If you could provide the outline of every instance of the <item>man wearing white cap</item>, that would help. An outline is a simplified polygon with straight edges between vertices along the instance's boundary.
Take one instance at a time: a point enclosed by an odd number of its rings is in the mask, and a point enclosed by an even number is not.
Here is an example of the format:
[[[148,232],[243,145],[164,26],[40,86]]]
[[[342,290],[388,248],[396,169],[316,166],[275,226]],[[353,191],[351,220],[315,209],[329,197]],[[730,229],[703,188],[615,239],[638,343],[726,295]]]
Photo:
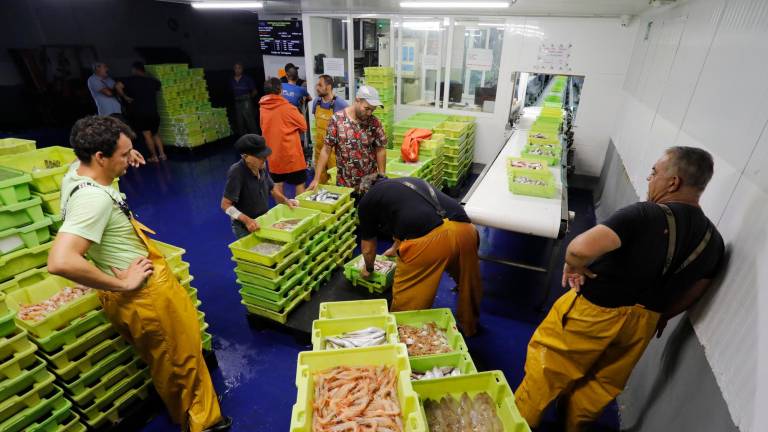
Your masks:
[[[380,120],[372,115],[378,106],[382,106],[377,90],[369,86],[361,86],[358,90],[354,103],[350,106],[333,114],[329,122],[322,150],[315,167],[315,173],[324,173],[331,151],[335,152],[338,170],[337,177],[337,185],[355,189],[356,194],[361,194],[365,192],[360,190],[361,182],[364,177],[384,173],[386,169],[386,153],[387,139]],[[320,176],[316,175],[310,186],[310,190],[317,188]]]

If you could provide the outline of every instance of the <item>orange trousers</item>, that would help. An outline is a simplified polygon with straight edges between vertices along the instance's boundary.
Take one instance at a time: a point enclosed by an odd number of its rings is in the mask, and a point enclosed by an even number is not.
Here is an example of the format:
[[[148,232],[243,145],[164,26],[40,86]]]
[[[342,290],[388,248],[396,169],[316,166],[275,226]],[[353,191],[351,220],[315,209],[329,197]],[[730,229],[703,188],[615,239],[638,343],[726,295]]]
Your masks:
[[[482,283],[480,275],[478,254],[479,236],[474,226],[469,223],[454,222],[446,219],[443,224],[421,238],[405,240],[400,243],[394,281],[392,311],[398,311],[428,309],[432,306],[442,274],[446,270],[458,285],[457,319],[465,335],[470,336],[476,333],[482,290]]]
[[[571,432],[579,431],[597,419],[603,410],[623,389],[634,367],[654,334],[659,317],[658,313],[646,309],[640,305],[614,308],[606,308],[595,305],[571,289],[558,299],[529,342],[525,366],[525,375],[515,394],[516,404],[521,414],[532,428],[539,425],[543,412],[555,398],[562,396],[565,408],[566,431]]]

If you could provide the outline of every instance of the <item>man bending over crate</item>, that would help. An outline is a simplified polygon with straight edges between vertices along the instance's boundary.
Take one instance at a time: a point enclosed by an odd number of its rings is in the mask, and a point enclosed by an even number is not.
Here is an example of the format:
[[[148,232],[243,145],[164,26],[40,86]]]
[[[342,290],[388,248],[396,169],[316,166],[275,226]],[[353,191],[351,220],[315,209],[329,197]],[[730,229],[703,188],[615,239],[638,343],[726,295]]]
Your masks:
[[[62,183],[62,216],[64,220],[49,255],[48,272],[99,290],[99,296],[104,312],[121,335],[134,346],[140,356],[149,366],[155,388],[163,400],[173,421],[181,426],[181,431],[223,431],[231,427],[231,418],[221,416],[219,404],[202,353],[201,339],[195,308],[163,257],[148,236],[152,231],[136,220],[118,192],[110,186],[116,178],[125,174],[132,152],[133,130],[113,117],[90,116],[76,122],[71,133],[70,142],[79,160],[71,166]]]
[[[393,292],[392,311],[431,309],[443,271],[447,270],[458,286],[457,316],[464,335],[470,336],[476,334],[482,290],[478,256],[479,234],[460,204],[421,179],[406,177],[396,179],[377,179],[372,186],[362,185],[368,191],[362,198],[358,209],[360,223],[361,249],[366,264],[360,275],[366,278],[373,272],[376,253],[377,235],[380,229],[393,235],[396,243],[384,255],[397,257]]]

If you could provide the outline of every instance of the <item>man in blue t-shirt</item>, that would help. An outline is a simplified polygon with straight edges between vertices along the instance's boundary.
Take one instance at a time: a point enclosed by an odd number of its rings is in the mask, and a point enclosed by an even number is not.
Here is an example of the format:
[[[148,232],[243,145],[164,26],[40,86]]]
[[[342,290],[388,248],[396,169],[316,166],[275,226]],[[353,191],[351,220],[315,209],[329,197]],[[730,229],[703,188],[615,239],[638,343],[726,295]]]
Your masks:
[[[122,114],[122,108],[116,94],[121,90],[122,83],[116,83],[108,74],[109,68],[104,62],[97,62],[93,64],[93,74],[88,78],[87,83],[88,88],[93,98],[97,108],[98,115],[107,116],[115,114],[119,115]]]
[[[234,100],[234,107],[235,133],[240,136],[259,132],[254,105],[253,98],[257,95],[257,91],[255,83],[251,78],[243,73],[244,69],[242,63],[237,62],[234,66],[234,75],[230,82]]]

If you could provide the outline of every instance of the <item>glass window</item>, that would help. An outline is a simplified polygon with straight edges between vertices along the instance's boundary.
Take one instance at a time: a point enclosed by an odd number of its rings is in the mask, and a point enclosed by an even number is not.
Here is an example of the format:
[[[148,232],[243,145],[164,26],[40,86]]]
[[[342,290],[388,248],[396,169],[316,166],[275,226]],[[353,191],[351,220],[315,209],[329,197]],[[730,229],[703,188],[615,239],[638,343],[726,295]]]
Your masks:
[[[446,51],[444,37],[446,30],[445,20],[441,18],[424,17],[412,18],[404,17],[397,25],[398,50],[396,54],[396,59],[401,71],[401,104],[420,106],[440,106],[441,95],[440,84],[444,77],[443,65]]]
[[[349,77],[347,71],[347,20],[339,17],[323,17],[311,16],[310,21],[312,40],[312,59],[314,80],[316,84],[320,76],[326,74],[332,77],[334,93],[345,99],[350,99]]]
[[[450,71],[450,85],[448,95],[450,109],[489,112],[494,112],[505,24],[503,19],[484,18],[480,21],[467,18],[457,18],[453,29]]]

